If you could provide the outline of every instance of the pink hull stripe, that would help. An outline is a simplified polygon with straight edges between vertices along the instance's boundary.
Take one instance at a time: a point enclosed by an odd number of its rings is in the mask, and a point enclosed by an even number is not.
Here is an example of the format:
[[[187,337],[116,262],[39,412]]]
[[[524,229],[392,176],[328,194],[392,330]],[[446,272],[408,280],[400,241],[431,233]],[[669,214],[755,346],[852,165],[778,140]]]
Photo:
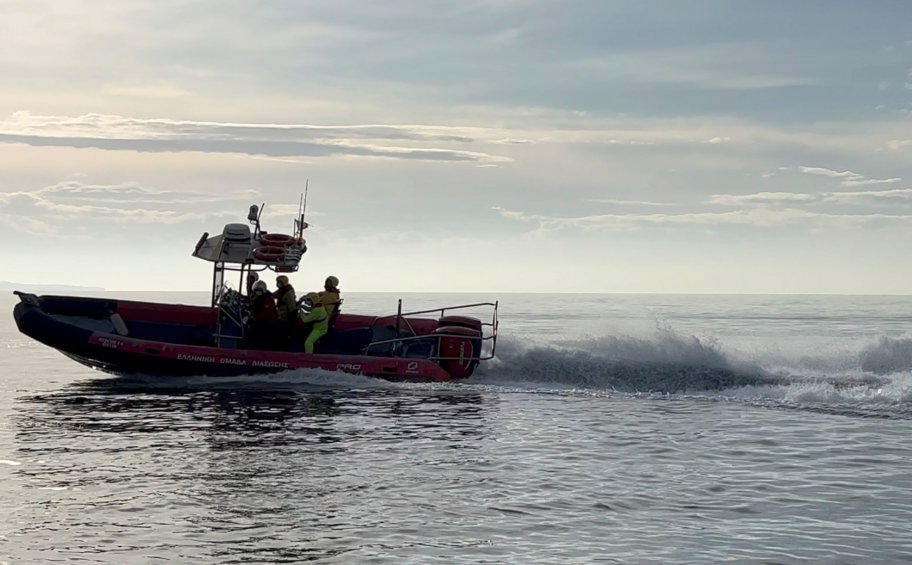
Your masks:
[[[448,382],[452,377],[436,363],[425,359],[412,359],[350,355],[311,354],[292,352],[248,350],[240,349],[232,350],[201,346],[179,345],[137,339],[101,332],[94,332],[89,339],[90,344],[116,350],[140,357],[210,364],[229,364],[246,368],[250,374],[255,374],[259,368],[271,373],[277,370],[316,369],[392,379],[424,379]]]

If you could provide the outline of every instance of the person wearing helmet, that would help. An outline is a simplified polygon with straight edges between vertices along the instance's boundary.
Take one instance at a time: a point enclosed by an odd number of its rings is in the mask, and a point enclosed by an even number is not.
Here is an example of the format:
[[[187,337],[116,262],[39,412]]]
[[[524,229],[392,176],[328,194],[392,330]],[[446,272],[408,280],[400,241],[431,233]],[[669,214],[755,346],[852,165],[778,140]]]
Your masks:
[[[297,305],[294,288],[290,283],[288,277],[284,275],[279,275],[276,279],[277,289],[274,294],[277,306],[278,319],[282,322],[286,322],[291,319],[293,320],[293,316],[297,309]]]
[[[302,301],[301,306],[302,311],[300,318],[303,323],[310,326],[310,330],[305,341],[305,353],[314,353],[314,347],[318,340],[324,336],[329,330],[329,317],[325,309],[320,302],[320,295],[314,291],[306,295]]]
[[[328,276],[325,281],[323,291],[319,293],[320,304],[324,307],[329,317],[333,318],[339,308],[342,301],[340,297],[340,291],[338,287],[339,279],[334,276]]]
[[[276,279],[277,290],[273,293],[275,298],[279,322],[278,327],[280,340],[287,345],[295,329],[295,322],[298,318],[297,314],[298,308],[294,288],[290,283],[288,277],[284,275],[279,275]]]
[[[278,325],[279,321],[276,303],[272,293],[268,289],[266,281],[257,281],[252,285],[251,316],[248,325],[248,342],[252,348],[268,348],[274,341],[275,331]]]

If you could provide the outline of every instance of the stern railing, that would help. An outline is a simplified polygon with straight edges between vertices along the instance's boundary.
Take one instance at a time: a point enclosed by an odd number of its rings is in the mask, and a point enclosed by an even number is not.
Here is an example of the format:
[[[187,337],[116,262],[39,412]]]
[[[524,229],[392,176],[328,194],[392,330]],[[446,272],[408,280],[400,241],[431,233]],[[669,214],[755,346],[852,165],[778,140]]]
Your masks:
[[[397,313],[376,318],[371,327],[375,326],[385,320],[395,319],[397,337],[388,339],[373,341],[365,347],[365,353],[369,353],[370,349],[385,346],[390,346],[394,357],[401,357],[406,344],[448,337],[476,340],[481,342],[482,346],[476,355],[470,356],[468,360],[483,361],[495,358],[498,326],[498,311],[499,301],[491,302],[484,302],[414,311],[402,313],[402,302],[400,298]],[[477,337],[472,337],[462,334],[444,332],[419,335],[415,332],[408,318],[430,314],[438,314],[441,319],[449,312],[458,311],[464,311],[479,308],[491,308],[490,321],[486,321],[479,318],[481,329],[481,335]],[[435,361],[446,360],[465,360],[465,358],[441,356],[436,353],[427,359]],[[400,336],[403,324],[412,335]]]

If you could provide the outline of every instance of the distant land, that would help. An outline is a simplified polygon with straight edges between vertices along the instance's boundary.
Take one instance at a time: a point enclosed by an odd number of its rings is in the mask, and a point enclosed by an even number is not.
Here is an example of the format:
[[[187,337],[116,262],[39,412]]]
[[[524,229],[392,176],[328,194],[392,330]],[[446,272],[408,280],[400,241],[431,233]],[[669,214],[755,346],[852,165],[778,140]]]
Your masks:
[[[69,285],[53,284],[28,284],[5,281],[0,281],[0,291],[7,291],[18,290],[34,292],[35,291],[104,291],[105,289],[100,287]]]

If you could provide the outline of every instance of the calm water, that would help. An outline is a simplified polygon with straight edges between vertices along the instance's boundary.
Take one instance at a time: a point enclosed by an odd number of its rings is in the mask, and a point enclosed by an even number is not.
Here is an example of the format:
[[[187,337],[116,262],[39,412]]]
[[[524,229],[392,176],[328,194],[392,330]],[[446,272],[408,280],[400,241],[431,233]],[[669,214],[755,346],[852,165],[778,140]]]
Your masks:
[[[912,563],[912,297],[502,295],[499,357],[467,382],[450,385],[402,385],[313,371],[223,382],[202,377],[163,384],[111,378],[81,366],[18,333],[11,319],[13,297],[0,298],[0,563],[293,563],[311,560],[328,563]],[[394,312],[396,295],[348,294],[347,311]],[[465,295],[405,295],[407,309],[491,298]],[[201,304],[206,295],[146,295],[150,299]]]

